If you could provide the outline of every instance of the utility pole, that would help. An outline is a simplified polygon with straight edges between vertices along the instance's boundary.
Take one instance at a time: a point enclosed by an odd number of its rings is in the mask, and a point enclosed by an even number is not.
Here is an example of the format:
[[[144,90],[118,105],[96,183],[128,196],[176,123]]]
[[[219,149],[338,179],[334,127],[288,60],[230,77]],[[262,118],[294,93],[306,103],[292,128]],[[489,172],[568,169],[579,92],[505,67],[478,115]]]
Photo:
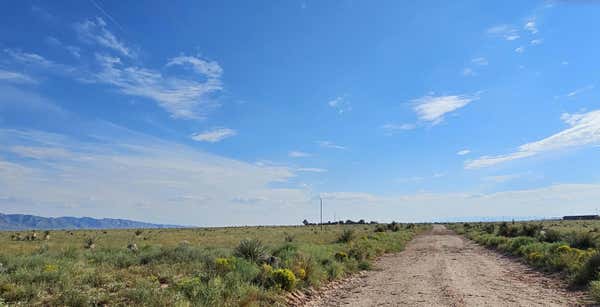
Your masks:
[[[323,230],[323,221],[322,217],[323,209],[323,201],[321,197],[320,198],[320,218],[321,230]]]

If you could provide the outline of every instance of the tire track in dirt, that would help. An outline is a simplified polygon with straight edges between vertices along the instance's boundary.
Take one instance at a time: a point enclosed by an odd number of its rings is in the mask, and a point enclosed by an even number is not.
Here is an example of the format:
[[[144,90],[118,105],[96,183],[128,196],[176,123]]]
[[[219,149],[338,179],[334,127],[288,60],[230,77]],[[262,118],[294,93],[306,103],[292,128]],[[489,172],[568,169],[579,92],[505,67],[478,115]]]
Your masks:
[[[435,225],[430,232],[415,237],[401,253],[384,256],[376,262],[376,270],[360,275],[336,288],[327,290],[304,305],[306,306],[580,306],[584,299],[584,293],[565,290],[565,285],[558,280],[538,272],[512,259],[488,250],[469,241],[440,225]]]

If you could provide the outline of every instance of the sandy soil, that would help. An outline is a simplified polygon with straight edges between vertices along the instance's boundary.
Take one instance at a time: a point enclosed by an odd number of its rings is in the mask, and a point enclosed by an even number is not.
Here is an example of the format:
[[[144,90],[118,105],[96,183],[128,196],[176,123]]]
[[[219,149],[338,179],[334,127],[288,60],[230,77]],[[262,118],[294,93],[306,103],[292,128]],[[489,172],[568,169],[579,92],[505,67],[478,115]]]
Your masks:
[[[402,253],[383,257],[376,262],[376,270],[364,273],[322,293],[304,306],[575,306],[580,305],[584,295],[579,292],[570,292],[556,279],[537,272],[514,260],[479,246],[451,232],[441,225],[435,225],[431,232],[415,237]]]

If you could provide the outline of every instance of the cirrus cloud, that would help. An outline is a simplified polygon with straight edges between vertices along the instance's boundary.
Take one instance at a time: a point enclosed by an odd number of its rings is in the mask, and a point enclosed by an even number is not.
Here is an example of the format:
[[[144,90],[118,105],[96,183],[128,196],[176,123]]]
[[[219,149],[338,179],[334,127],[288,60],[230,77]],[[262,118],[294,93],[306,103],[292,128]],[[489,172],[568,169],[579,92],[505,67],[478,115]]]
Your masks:
[[[224,139],[237,135],[237,131],[229,128],[215,128],[199,133],[194,134],[190,137],[197,141],[201,141],[213,143],[218,142]]]
[[[571,127],[543,139],[521,145],[517,151],[508,154],[492,156],[483,156],[477,159],[471,161],[467,161],[465,165],[465,169],[474,169],[492,166],[510,161],[538,155],[547,152],[576,147],[600,143],[600,110],[591,111],[591,112],[575,114],[564,113],[560,118]]]
[[[444,116],[449,113],[464,107],[470,103],[479,99],[478,95],[450,95],[446,96],[426,96],[412,100],[414,104],[413,108],[420,120],[426,121],[435,125],[440,123],[444,120]]]

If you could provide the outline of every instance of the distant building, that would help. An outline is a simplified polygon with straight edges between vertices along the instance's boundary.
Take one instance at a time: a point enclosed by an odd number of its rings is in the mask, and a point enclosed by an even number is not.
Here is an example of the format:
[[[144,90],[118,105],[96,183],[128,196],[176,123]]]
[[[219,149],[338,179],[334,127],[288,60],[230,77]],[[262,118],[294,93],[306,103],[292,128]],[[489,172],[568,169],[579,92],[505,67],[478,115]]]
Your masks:
[[[595,220],[600,219],[600,216],[598,215],[578,215],[574,216],[565,216],[564,215],[563,220]]]

